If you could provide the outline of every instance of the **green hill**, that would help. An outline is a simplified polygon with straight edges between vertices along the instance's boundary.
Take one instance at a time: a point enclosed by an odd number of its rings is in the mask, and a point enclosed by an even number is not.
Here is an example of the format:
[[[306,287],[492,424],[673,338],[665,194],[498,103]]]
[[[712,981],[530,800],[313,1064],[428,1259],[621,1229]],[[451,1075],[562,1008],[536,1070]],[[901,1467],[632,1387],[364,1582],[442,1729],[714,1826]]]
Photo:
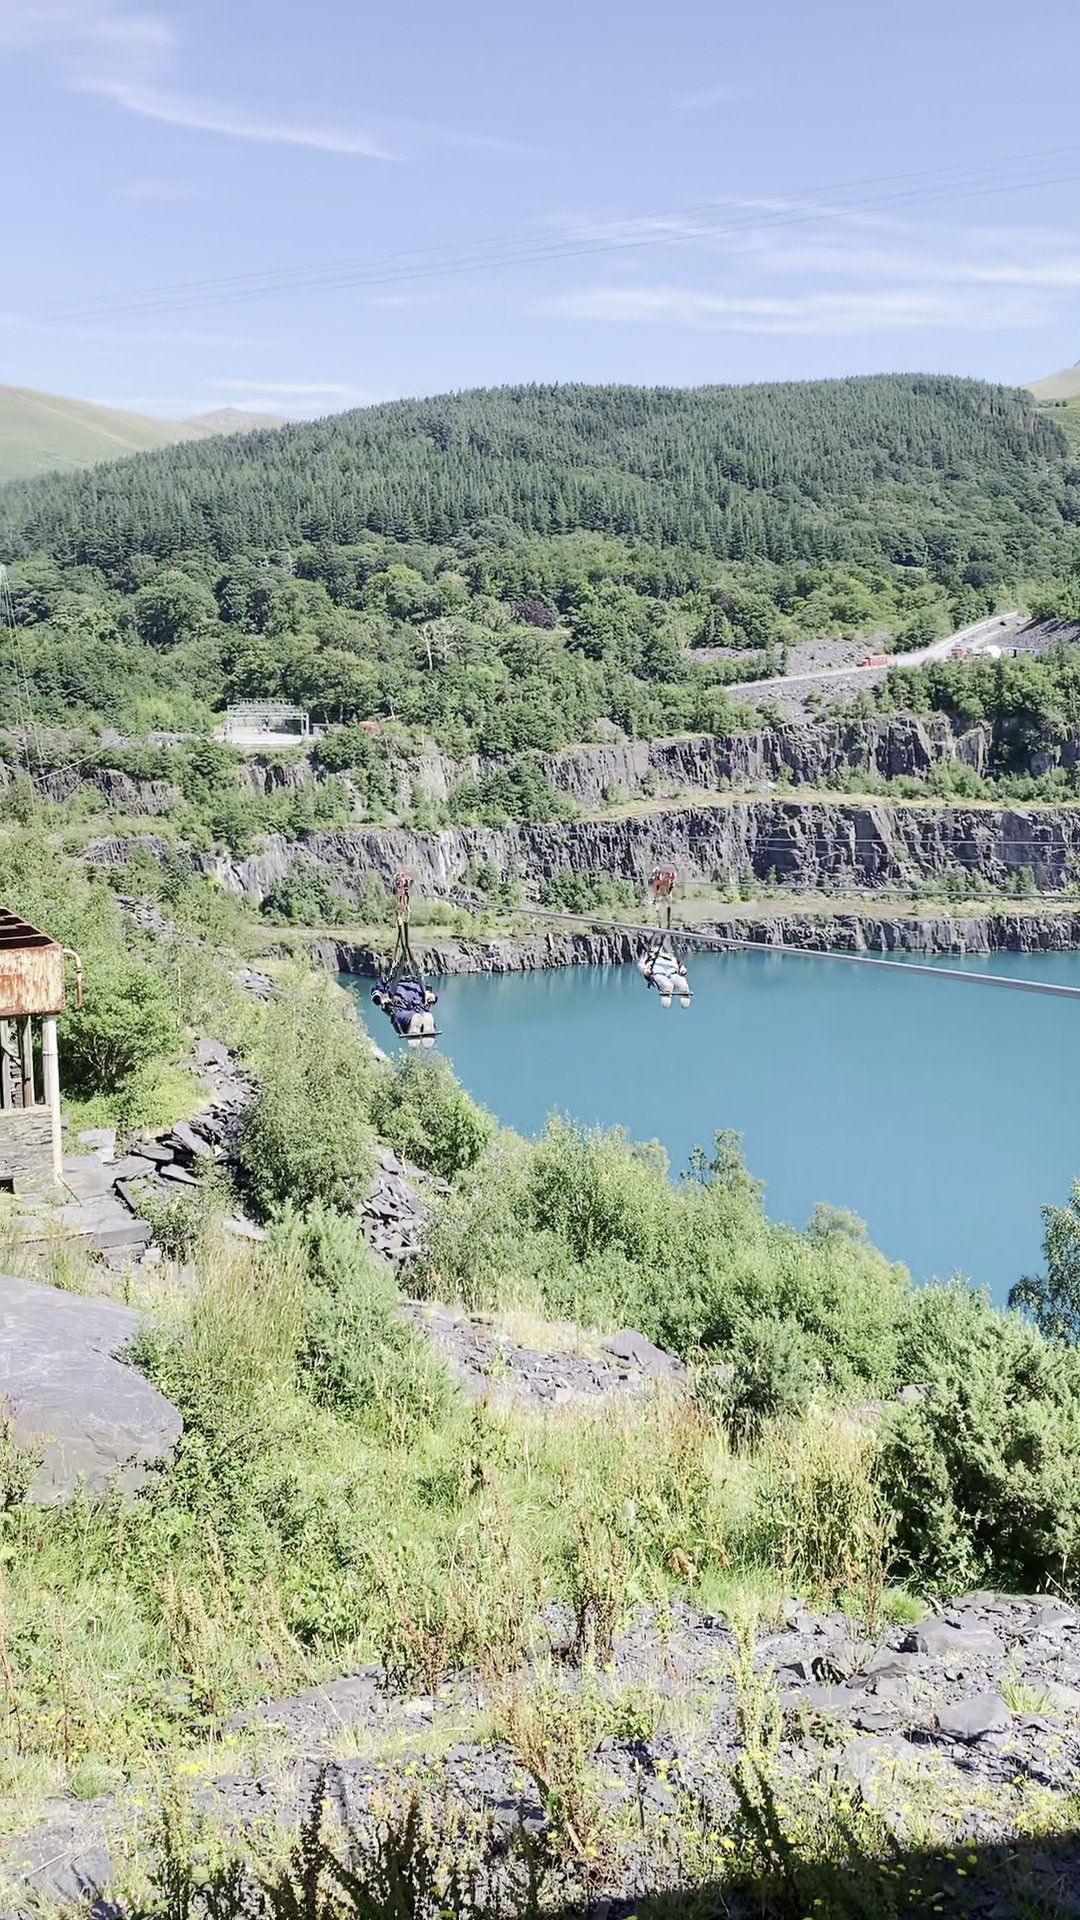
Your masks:
[[[289,549],[302,540],[350,544],[373,532],[404,540],[453,542],[492,521],[541,536],[586,529],[738,559],[932,562],[939,551],[962,552],[997,575],[1041,565],[1067,525],[1080,515],[1080,477],[1068,464],[1066,438],[1026,394],[951,377],[891,376],[824,382],[683,390],[572,386],[506,388],[388,404],[252,436],[181,445],[87,475],[59,476],[0,493],[0,542],[9,556],[37,548],[70,559],[117,565],[132,551],[164,556],[194,549],[225,556]]]
[[[899,376],[791,385],[685,390],[545,386],[483,391],[392,404],[253,434],[189,442],[92,469],[0,487],[0,554],[7,563],[36,716],[52,723],[89,715],[129,732],[197,726],[230,701],[285,700],[331,721],[402,721],[456,753],[552,750],[615,728],[638,738],[732,726],[725,683],[775,671],[783,648],[805,637],[894,634],[906,645],[985,616],[1017,582],[1050,583],[1067,575],[1080,523],[1080,471],[1059,428],[1030,395],[957,379]],[[491,817],[536,818],[537,796],[527,782],[477,799]],[[367,765],[366,734],[346,750]]]
[[[54,470],[80,468],[125,455],[159,448],[201,434],[201,429],[184,422],[155,419],[18,387],[0,387],[0,480],[23,479]]]
[[[1041,410],[1048,414],[1065,435],[1072,449],[1080,453],[1080,362],[1071,368],[1029,384],[1028,389],[1036,398]]]
[[[242,433],[279,424],[273,417],[227,408],[185,421],[152,418],[24,388],[0,386],[0,481],[28,479],[46,473],[80,469],[128,455],[227,433]]]
[[[1067,401],[1080,399],[1080,361],[1070,368],[1028,384],[1027,388],[1039,401]]]

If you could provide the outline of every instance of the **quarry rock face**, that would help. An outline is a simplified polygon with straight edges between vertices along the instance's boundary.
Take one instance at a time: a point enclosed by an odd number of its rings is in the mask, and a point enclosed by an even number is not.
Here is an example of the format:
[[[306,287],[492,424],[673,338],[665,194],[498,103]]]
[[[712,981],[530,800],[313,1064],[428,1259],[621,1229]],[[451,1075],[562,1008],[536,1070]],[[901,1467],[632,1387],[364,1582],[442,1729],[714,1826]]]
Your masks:
[[[228,891],[258,902],[287,874],[322,874],[342,900],[356,908],[373,874],[389,886],[403,867],[411,872],[418,897],[449,900],[481,861],[537,884],[566,872],[585,874],[598,870],[644,889],[657,864],[674,863],[686,880],[709,883],[748,871],[759,880],[809,892],[897,890],[919,881],[939,881],[959,871],[1002,888],[1021,873],[1030,873],[1039,892],[1054,893],[1070,885],[1080,859],[1080,815],[1069,809],[965,806],[895,806],[887,801],[847,802],[791,800],[774,797],[673,805],[618,817],[592,817],[548,824],[450,828],[435,832],[357,827],[313,833],[297,844],[269,836],[260,851],[246,858],[205,854],[199,863]],[[90,855],[98,864],[116,864],[128,843],[99,842]]]
[[[41,1458],[27,1497],[39,1505],[63,1504],[82,1487],[90,1495],[102,1495],[114,1484],[131,1494],[143,1484],[152,1465],[170,1456],[183,1429],[179,1411],[121,1357],[139,1330],[140,1314],[114,1302],[93,1300],[8,1276],[0,1276],[0,1409],[7,1412],[15,1442]]]

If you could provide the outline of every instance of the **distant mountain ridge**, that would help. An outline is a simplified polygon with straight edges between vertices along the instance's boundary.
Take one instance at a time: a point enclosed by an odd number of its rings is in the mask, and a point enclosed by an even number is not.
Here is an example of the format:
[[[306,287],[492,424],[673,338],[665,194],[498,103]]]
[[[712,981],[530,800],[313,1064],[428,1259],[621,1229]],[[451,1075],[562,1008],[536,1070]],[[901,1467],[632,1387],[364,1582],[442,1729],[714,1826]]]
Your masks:
[[[1028,389],[1039,401],[1065,401],[1080,398],[1080,361],[1070,368],[1028,384]]]
[[[189,420],[160,419],[20,387],[0,386],[0,481],[27,479],[46,473],[78,470],[102,462],[214,435],[247,432],[283,424],[279,417],[227,407]]]
[[[285,416],[250,411],[230,406],[218,409],[194,416],[182,424],[198,429],[205,435],[240,433],[276,428],[286,423]]]

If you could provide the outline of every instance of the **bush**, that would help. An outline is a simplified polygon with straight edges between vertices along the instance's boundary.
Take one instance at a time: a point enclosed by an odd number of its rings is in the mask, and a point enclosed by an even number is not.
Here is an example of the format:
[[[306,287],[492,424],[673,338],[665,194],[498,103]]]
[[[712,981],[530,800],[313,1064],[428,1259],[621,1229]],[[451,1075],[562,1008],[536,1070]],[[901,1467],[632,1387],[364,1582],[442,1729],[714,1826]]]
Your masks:
[[[569,819],[575,816],[577,809],[571,801],[553,789],[534,761],[525,758],[517,764],[489,773],[477,781],[464,781],[449,796],[447,810],[450,821],[456,825],[476,824],[497,827],[510,823],[542,823]]]
[[[384,1071],[377,1080],[372,1101],[372,1120],[379,1134],[404,1158],[448,1180],[475,1165],[494,1135],[495,1119],[469,1097],[444,1060],[409,1052]]]
[[[779,1418],[798,1415],[806,1411],[822,1373],[806,1349],[805,1338],[800,1329],[788,1321],[768,1319],[741,1329],[729,1363],[733,1371],[721,1394],[721,1412],[735,1444],[755,1443],[766,1426]]]
[[[313,978],[266,1011],[257,1051],[258,1091],[248,1110],[236,1154],[255,1206],[265,1217],[291,1203],[300,1207],[317,1202],[349,1212],[369,1190],[373,1169],[373,1139],[369,1113],[377,1066],[365,1035],[344,996],[327,982]]]
[[[316,869],[293,870],[267,892],[261,903],[260,911],[264,917],[276,923],[312,927],[342,925],[347,923],[353,915],[347,901],[334,891],[325,875]]]
[[[1080,1354],[1052,1344],[1018,1317],[992,1309],[984,1296],[955,1283],[947,1287],[927,1287],[916,1293],[900,1359],[902,1377],[925,1387],[926,1399],[891,1413],[880,1459],[881,1484],[898,1514],[897,1546],[907,1567],[945,1592],[982,1584],[1015,1591],[1040,1590],[1051,1580],[1072,1580],[1080,1545],[1080,1486],[1075,1469],[1080,1442]]]
[[[579,873],[563,870],[543,882],[540,892],[540,904],[553,909],[578,914],[632,905],[635,897],[635,889],[631,883],[595,869]]]
[[[70,1092],[85,1096],[122,1094],[154,1060],[176,1058],[181,1044],[176,1013],[163,977],[149,966],[117,952],[87,955],[84,1007],[75,1010],[60,1024],[60,1051],[65,1082]]]
[[[558,1118],[535,1144],[501,1135],[441,1212],[430,1239],[427,1285],[487,1308],[523,1303],[551,1315],[603,1326],[633,1325],[660,1344],[685,1355],[751,1353],[751,1331],[765,1322],[784,1323],[801,1346],[808,1372],[836,1391],[875,1389],[892,1379],[900,1326],[909,1298],[910,1279],[862,1240],[844,1217],[820,1214],[806,1234],[767,1222],[758,1185],[745,1170],[735,1136],[719,1135],[712,1159],[695,1155],[694,1178],[673,1189],[661,1147],[633,1144],[621,1130],[585,1132]]]
[[[273,1237],[273,1250],[299,1271],[304,1293],[305,1328],[299,1351],[300,1383],[318,1403],[348,1416],[366,1416],[386,1424],[407,1415],[432,1420],[449,1403],[449,1382],[424,1339],[401,1317],[399,1292],[390,1269],[373,1254],[358,1224],[317,1205],[304,1216],[288,1211]]]

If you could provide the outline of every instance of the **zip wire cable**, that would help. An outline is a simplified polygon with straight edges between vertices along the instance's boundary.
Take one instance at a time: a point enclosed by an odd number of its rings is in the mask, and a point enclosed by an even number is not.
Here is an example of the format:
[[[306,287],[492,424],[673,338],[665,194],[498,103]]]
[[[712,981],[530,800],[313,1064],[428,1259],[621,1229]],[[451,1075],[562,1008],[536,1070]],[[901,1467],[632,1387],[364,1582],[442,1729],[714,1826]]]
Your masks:
[[[811,949],[770,942],[760,942],[690,929],[680,925],[677,931],[679,940],[689,940],[725,951],[738,951],[803,958],[834,960],[857,965],[898,970],[935,978],[1080,1000],[1080,987],[982,973],[828,949]],[[513,912],[528,918],[580,925],[599,929],[651,937],[656,930],[644,926],[587,915],[561,914],[538,909],[514,908]]]

